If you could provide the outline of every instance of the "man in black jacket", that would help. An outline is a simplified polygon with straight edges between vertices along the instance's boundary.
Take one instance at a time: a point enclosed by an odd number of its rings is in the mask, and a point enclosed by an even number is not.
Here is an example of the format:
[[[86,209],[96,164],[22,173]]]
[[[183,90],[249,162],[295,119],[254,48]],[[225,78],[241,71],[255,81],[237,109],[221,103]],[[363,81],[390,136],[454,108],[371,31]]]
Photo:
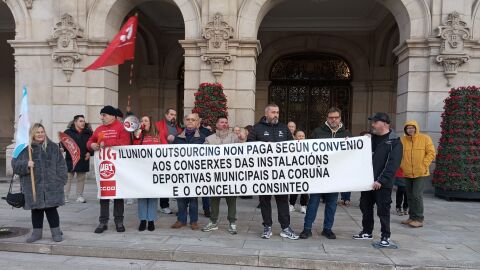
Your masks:
[[[403,149],[400,139],[390,128],[390,117],[385,113],[378,112],[367,119],[371,120],[372,131],[371,133],[372,149],[372,159],[374,174],[374,182],[372,186],[372,191],[365,191],[361,193],[360,206],[363,215],[362,222],[363,229],[360,233],[353,236],[354,239],[373,239],[372,234],[374,225],[373,212],[375,203],[377,206],[377,215],[379,216],[381,225],[381,238],[380,245],[386,247],[390,246],[390,209],[392,201],[391,196],[395,173],[399,167],[402,159]]]
[[[316,217],[320,202],[322,197],[326,205],[325,205],[322,235],[329,239],[336,239],[336,236],[332,230],[337,205],[338,193],[334,192],[335,193],[311,194],[310,197],[304,222],[304,229],[300,235],[300,239],[306,239],[312,236],[311,229]],[[341,121],[341,110],[335,107],[331,107],[327,113],[327,118],[324,124],[314,130],[310,138],[312,139],[341,138],[351,137],[351,133],[345,127]]]
[[[256,141],[269,142],[279,142],[293,140],[293,137],[286,124],[279,123],[279,107],[274,104],[270,104],[265,107],[265,116],[261,119],[259,123],[255,124],[251,132],[249,132],[247,141],[250,142]],[[298,235],[290,228],[290,219],[288,195],[274,195],[277,204],[278,220],[281,225],[282,231],[279,236],[291,239],[298,239]],[[272,234],[272,222],[271,195],[259,195],[260,205],[263,221],[264,229],[261,237],[268,240]]]

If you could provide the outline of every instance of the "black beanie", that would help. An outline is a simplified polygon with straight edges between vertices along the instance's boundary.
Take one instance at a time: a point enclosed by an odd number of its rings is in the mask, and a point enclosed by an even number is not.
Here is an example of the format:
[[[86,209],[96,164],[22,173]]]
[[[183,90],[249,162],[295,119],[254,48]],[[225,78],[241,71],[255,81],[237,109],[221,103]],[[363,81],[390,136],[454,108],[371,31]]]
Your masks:
[[[110,115],[114,116],[118,116],[117,114],[117,110],[112,106],[108,105],[106,106],[105,106],[101,109],[100,114],[104,113]]]
[[[118,108],[116,108],[116,116],[122,118],[124,117],[124,115],[122,111]]]

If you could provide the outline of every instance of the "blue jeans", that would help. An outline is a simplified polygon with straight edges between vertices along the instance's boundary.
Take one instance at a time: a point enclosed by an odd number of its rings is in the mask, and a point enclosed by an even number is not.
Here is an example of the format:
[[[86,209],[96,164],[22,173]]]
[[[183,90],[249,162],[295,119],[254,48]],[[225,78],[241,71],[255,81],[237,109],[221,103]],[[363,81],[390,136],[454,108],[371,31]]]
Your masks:
[[[342,192],[341,195],[341,200],[346,201],[350,201],[351,193],[352,192]]]
[[[311,194],[308,204],[307,209],[306,215],[304,221],[304,229],[309,229],[310,231],[315,220],[322,196],[326,204],[325,206],[324,217],[323,230],[331,230],[333,226],[336,209],[337,205],[338,193],[325,193],[323,194]]]
[[[183,224],[187,224],[187,212],[189,212],[188,213],[190,217],[190,224],[194,223],[198,221],[198,202],[197,198],[177,198],[177,202],[178,210],[177,220]],[[188,211],[187,211],[187,207],[188,207]]]
[[[138,201],[138,216],[139,220],[155,221],[157,218],[157,211],[158,199],[156,198],[139,198]]]
[[[202,207],[204,211],[208,211],[206,210],[210,211],[210,198],[208,197],[202,197]]]

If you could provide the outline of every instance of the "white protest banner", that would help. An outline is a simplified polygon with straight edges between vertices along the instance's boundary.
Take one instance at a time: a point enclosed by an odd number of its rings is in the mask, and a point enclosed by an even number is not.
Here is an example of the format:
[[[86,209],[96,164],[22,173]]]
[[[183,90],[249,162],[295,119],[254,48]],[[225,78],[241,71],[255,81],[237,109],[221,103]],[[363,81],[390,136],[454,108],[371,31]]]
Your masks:
[[[373,174],[371,152],[371,141],[369,137],[364,136],[345,139],[318,139],[272,143],[256,142],[222,145],[171,145],[136,145],[105,148],[95,152],[95,171],[99,198],[142,198],[233,196],[270,194],[289,194],[361,191],[370,190],[373,182]]]

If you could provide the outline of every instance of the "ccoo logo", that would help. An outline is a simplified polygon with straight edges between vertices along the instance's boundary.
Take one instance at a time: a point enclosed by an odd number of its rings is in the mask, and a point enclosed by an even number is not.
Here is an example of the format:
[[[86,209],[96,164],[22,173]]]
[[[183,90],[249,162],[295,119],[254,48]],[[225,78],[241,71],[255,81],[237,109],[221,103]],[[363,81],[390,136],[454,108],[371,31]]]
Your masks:
[[[116,181],[112,180],[110,181],[100,181],[100,196],[104,197],[105,196],[116,196]]]
[[[109,161],[104,161],[100,163],[99,168],[99,173],[102,179],[108,179],[112,178],[115,174],[115,167],[113,163]]]

